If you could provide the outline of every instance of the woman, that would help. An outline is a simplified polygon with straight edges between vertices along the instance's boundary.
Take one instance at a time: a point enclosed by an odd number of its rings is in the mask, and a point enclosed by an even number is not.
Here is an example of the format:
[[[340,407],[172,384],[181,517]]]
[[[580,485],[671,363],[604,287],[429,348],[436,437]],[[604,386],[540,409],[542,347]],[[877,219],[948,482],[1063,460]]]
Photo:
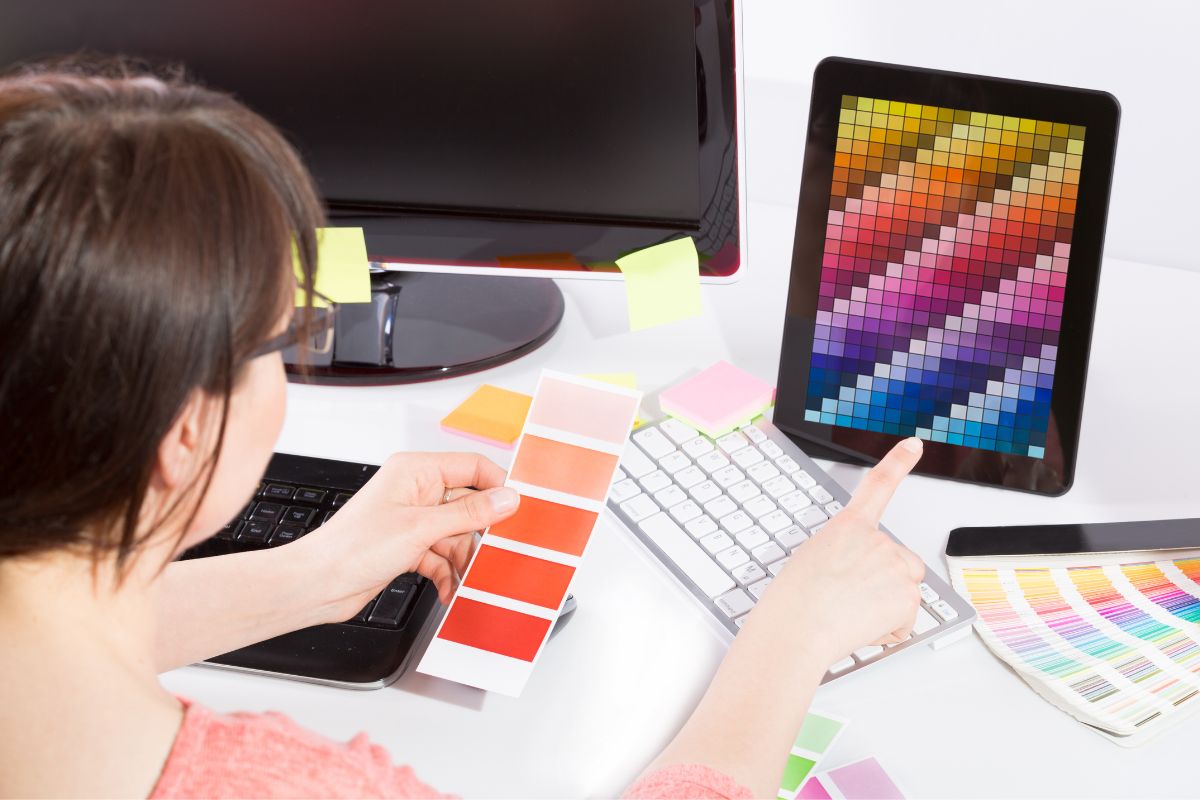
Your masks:
[[[216,532],[247,500],[265,467],[284,418],[285,381],[279,349],[305,339],[309,309],[292,310],[294,241],[306,286],[312,286],[314,240],[323,217],[310,180],[294,152],[267,123],[225,95],[111,66],[102,75],[93,70],[31,70],[0,81],[0,576],[0,794],[11,796],[427,796],[435,793],[361,736],[345,746],[308,733],[278,715],[217,715],[165,693],[156,679],[160,672],[293,629],[349,618],[395,575],[414,569],[433,579],[446,602],[470,554],[471,534],[513,513],[518,502],[496,464],[468,454],[397,455],[323,528],[285,548],[172,564],[175,555]],[[917,609],[921,562],[878,531],[878,518],[896,485],[920,456],[919,441],[899,445],[867,478],[852,504],[796,553],[751,614],[694,715],[629,794],[641,796],[773,796],[795,731],[826,666],[862,644],[905,638]]]

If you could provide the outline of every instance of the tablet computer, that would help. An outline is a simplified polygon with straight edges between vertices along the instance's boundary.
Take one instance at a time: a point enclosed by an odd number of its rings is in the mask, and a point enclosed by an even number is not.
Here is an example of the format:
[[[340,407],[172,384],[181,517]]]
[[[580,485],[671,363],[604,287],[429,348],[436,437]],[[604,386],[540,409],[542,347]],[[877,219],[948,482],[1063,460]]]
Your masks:
[[[813,83],[774,421],[812,456],[872,464],[901,438],[917,435],[928,443],[917,473],[1048,494],[1062,494],[1073,482],[1119,116],[1116,98],[1101,92],[829,57],[817,66]]]

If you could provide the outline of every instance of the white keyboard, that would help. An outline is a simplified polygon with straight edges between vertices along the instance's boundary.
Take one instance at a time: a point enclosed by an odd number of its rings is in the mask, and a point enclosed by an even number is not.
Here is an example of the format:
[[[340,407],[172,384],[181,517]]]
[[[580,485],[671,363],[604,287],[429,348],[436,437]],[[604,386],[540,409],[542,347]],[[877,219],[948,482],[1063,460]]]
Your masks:
[[[731,634],[735,634],[769,583],[787,563],[791,553],[849,503],[849,495],[780,431],[764,420],[713,440],[676,419],[668,418],[635,430],[622,458],[619,474],[607,501],[610,510]],[[917,643],[923,643],[969,624],[975,615],[972,607],[929,569],[921,587],[922,603],[912,635],[903,643],[885,647],[863,647],[830,667],[826,682]]]

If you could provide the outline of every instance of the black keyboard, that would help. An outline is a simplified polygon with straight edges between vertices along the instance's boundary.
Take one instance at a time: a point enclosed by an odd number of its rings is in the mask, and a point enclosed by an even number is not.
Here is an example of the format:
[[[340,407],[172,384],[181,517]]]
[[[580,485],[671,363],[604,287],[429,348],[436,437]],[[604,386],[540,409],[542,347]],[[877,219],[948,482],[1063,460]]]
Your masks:
[[[351,619],[343,623],[315,626],[281,636],[207,660],[210,664],[298,679],[361,688],[378,688],[391,682],[403,671],[415,643],[436,606],[436,590],[430,581],[414,573],[399,575]],[[374,466],[285,454],[274,454],[254,497],[238,516],[213,537],[183,553],[181,559],[215,557],[232,553],[285,546],[325,524],[379,468]]]

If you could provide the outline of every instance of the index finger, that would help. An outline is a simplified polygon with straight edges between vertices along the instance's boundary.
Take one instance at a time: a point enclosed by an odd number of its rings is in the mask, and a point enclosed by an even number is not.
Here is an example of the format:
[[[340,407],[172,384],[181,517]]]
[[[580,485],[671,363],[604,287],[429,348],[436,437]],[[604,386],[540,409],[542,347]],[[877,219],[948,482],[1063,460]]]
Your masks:
[[[435,463],[441,477],[442,483],[446,488],[467,487],[483,490],[503,485],[507,473],[499,466],[486,457],[475,453],[460,452],[436,454]]]
[[[865,476],[855,491],[847,508],[861,515],[874,524],[878,524],[887,505],[890,501],[901,481],[908,475],[919,460],[923,449],[922,441],[914,436],[897,443]]]

